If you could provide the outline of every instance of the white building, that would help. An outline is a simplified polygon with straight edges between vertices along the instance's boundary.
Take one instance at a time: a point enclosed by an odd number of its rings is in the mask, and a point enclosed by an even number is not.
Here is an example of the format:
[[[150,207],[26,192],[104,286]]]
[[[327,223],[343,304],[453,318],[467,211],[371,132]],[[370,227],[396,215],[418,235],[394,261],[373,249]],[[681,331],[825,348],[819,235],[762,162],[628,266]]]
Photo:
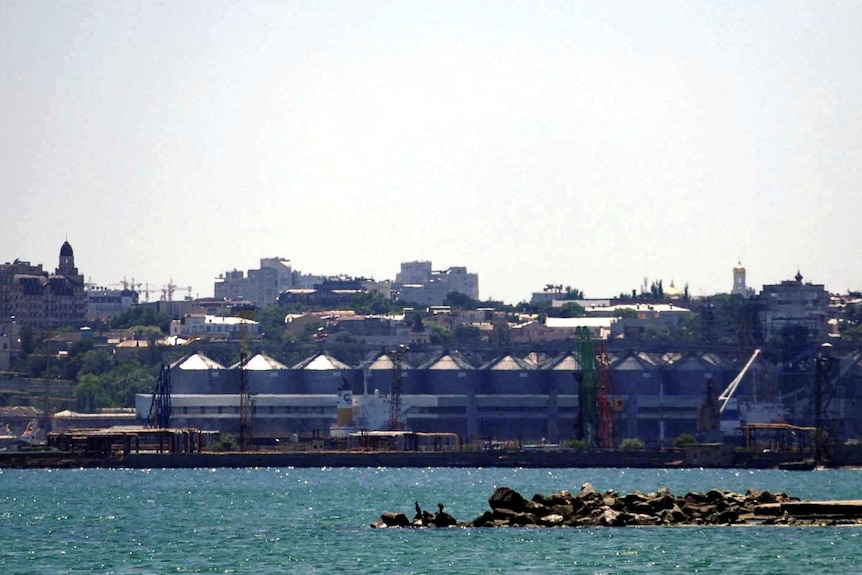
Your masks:
[[[133,306],[139,304],[139,296],[138,292],[130,289],[117,290],[99,286],[89,286],[87,290],[87,321],[106,320],[127,310]]]
[[[434,271],[430,261],[415,261],[401,263],[401,270],[396,276],[395,284],[400,287],[400,300],[423,305],[441,305],[445,300],[447,295],[452,292],[458,292],[475,300],[479,300],[478,273],[468,273],[466,267],[460,266],[451,267],[444,270]]]
[[[258,322],[238,317],[228,317],[198,314],[187,314],[182,319],[172,321],[170,327],[170,335],[185,338],[238,339],[245,337],[258,337],[261,333],[261,327]]]
[[[291,260],[278,257],[260,258],[260,269],[248,269],[247,275],[239,270],[229,271],[219,275],[214,284],[214,295],[216,299],[235,301],[244,300],[258,306],[265,307],[275,304],[280,293],[285,290],[299,288],[310,288],[324,279],[320,276],[308,275],[293,269]]]

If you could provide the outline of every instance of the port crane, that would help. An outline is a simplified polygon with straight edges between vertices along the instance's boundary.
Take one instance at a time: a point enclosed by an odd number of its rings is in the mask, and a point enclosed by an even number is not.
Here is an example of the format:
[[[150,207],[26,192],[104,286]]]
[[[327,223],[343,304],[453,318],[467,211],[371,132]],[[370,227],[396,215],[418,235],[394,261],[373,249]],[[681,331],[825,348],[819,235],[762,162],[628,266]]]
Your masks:
[[[739,373],[718,397],[719,404],[719,414],[723,414],[742,380],[761,352],[760,348],[755,350],[752,355]]]
[[[579,407],[578,430],[580,437],[589,446],[597,445],[603,448],[613,448],[614,430],[614,415],[622,409],[622,402],[613,389],[610,374],[610,361],[603,344],[594,345],[588,327],[582,326],[577,328],[580,374],[576,374],[578,385],[578,402]]]

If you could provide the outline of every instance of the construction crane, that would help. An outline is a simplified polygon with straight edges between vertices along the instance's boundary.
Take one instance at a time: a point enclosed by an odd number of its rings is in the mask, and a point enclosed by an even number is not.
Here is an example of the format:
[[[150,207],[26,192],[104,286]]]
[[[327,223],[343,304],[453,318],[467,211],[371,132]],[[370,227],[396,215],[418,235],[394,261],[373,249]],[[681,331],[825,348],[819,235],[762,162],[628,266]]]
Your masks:
[[[173,296],[177,286],[171,277],[168,284],[162,287],[162,301],[173,301]]]
[[[171,380],[170,367],[166,364],[162,364],[152,399],[151,407],[147,419],[150,426],[162,429],[169,428],[172,414],[171,395]]]

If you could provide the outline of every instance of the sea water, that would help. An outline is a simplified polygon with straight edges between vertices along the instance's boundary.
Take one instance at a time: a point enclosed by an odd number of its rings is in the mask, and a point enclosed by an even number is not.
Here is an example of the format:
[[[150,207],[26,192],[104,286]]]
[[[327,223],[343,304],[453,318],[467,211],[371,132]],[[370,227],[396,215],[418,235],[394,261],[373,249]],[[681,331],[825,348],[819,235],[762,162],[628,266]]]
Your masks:
[[[414,574],[617,573],[862,573],[862,527],[671,527],[544,529],[372,529],[368,526],[384,511],[402,511],[412,517],[415,502],[434,512],[439,502],[460,521],[472,520],[488,508],[487,500],[496,486],[510,486],[530,498],[534,492],[577,491],[585,481],[602,490],[650,492],[665,486],[677,495],[716,488],[742,492],[751,487],[813,499],[861,499],[860,471],[842,470],[800,472],[734,470],[550,469],[255,468],[251,469],[140,470],[0,470],[0,574],[102,573],[106,574],[169,573]]]

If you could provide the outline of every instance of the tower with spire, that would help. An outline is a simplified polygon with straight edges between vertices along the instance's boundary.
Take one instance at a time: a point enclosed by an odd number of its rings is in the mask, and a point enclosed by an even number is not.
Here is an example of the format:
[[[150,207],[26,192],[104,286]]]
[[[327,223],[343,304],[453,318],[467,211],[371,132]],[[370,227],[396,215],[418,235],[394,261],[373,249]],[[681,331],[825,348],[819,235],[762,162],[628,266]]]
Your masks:
[[[70,244],[67,239],[61,246],[59,257],[59,264],[55,272],[56,275],[64,276],[72,281],[80,280],[80,283],[83,283],[83,276],[79,274],[78,270],[75,266],[74,257],[74,252]]]
[[[749,297],[751,294],[746,285],[746,269],[739,260],[737,264],[733,269],[733,283],[732,294],[739,295],[745,297]]]

